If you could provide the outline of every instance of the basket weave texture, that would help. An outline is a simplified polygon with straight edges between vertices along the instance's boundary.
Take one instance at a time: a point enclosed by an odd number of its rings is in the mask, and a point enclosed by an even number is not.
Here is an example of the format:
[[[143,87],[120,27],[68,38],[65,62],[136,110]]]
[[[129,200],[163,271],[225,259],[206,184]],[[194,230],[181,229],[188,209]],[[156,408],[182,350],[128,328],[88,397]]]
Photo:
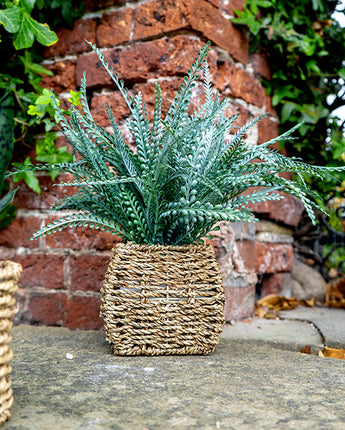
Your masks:
[[[10,344],[12,337],[10,333],[12,326],[12,321],[13,317],[16,312],[15,301],[13,295],[17,290],[17,283],[22,271],[21,265],[10,261],[1,261],[0,264],[0,425],[6,421],[10,416],[10,411],[13,401],[13,395],[11,385],[11,381],[8,376],[12,369],[8,362],[13,358],[13,353],[10,348]]]
[[[184,246],[136,245],[130,244],[117,244],[112,251],[112,256],[102,288],[101,315],[103,319],[107,339],[115,355],[123,355],[210,354],[218,343],[224,321],[224,292],[219,266],[215,259],[213,247],[209,244]]]

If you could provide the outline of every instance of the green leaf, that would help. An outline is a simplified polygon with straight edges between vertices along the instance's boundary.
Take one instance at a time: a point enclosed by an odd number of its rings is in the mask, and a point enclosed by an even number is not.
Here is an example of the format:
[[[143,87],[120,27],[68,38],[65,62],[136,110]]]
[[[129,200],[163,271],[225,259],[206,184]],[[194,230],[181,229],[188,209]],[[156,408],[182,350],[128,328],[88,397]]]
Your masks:
[[[49,46],[57,42],[58,38],[55,32],[51,31],[48,25],[39,23],[35,20],[24,10],[22,14],[22,17],[19,30],[17,35],[14,41],[14,45],[17,50],[21,49],[30,48],[33,44],[35,36],[39,43],[45,46]]]
[[[13,6],[9,8],[4,10],[0,10],[0,20],[4,27],[7,32],[12,33],[17,33],[19,29],[22,16],[22,11],[20,7],[16,6]]]
[[[29,170],[25,171],[23,171],[19,173],[16,173],[13,177],[13,181],[16,182],[23,180],[27,185],[30,188],[39,195],[41,194],[40,185],[39,187],[39,182],[33,171]],[[31,162],[30,157],[27,157],[24,162],[23,164],[15,162],[13,164],[14,167],[20,168],[27,167],[31,165]]]
[[[80,97],[81,97],[81,93],[80,91],[76,91],[70,90],[70,97],[68,99],[69,102],[73,104],[73,105],[77,107],[77,106],[81,106]]]
[[[281,111],[281,122],[283,123],[289,120],[290,118],[290,116],[294,109],[296,109],[297,105],[295,103],[291,102],[285,102]]]
[[[12,156],[14,147],[14,103],[13,99],[12,94],[5,94],[0,100],[0,194],[3,187],[4,176],[7,168]]]
[[[14,198],[15,194],[19,187],[17,187],[17,188],[11,191],[4,196],[0,201],[0,213],[2,213],[5,209],[5,208],[11,204]]]
[[[36,2],[36,0],[21,0],[21,2],[25,8],[29,11],[27,12],[31,12],[34,7],[34,6]]]

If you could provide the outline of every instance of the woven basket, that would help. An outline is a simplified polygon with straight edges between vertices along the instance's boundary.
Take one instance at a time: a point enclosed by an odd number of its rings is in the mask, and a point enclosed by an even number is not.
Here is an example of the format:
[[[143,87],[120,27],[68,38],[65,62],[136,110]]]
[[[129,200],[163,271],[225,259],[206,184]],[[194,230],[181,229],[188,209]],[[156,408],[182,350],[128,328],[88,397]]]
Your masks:
[[[13,402],[11,382],[8,376],[12,369],[8,363],[12,359],[13,353],[10,348],[10,343],[12,339],[10,332],[12,327],[12,319],[16,311],[15,302],[13,295],[17,290],[17,283],[23,268],[17,263],[6,261],[1,261],[0,264],[0,425],[10,417],[10,408]]]
[[[104,320],[106,337],[115,355],[210,354],[218,343],[224,321],[224,292],[219,266],[215,259],[214,251],[211,245],[174,246],[119,244],[114,248],[102,289],[101,316]]]

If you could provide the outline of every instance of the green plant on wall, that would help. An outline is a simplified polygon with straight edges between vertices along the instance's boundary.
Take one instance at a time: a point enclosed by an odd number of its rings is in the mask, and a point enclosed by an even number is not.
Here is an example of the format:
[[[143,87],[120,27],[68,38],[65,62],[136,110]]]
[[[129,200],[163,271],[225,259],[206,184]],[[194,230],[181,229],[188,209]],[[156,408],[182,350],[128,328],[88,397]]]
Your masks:
[[[344,165],[345,155],[345,139],[344,135],[345,121],[333,116],[334,110],[345,105],[344,91],[345,79],[345,29],[332,17],[338,2],[325,0],[302,0],[297,2],[292,0],[246,0],[244,11],[236,11],[236,18],[231,21],[238,25],[245,25],[249,31],[251,52],[261,52],[267,55],[272,73],[272,80],[264,80],[264,84],[280,119],[280,132],[284,132],[303,120],[303,124],[297,131],[298,139],[287,143],[289,154],[301,156],[307,162],[332,166]],[[313,186],[317,188],[324,197],[337,192],[332,179],[321,181],[314,179]],[[336,181],[345,180],[344,173],[338,173]]]
[[[76,18],[80,16],[82,9],[82,5],[76,6],[73,1],[51,0],[21,0],[5,1],[1,0],[0,5],[0,53],[2,60],[0,67],[0,92],[13,100],[13,133],[15,156],[15,165],[17,166],[22,163],[27,164],[32,162],[28,155],[34,144],[33,135],[39,131],[45,136],[36,143],[35,152],[35,160],[55,163],[71,160],[71,155],[67,151],[67,147],[55,148],[56,133],[52,131],[54,124],[54,112],[51,105],[50,92],[40,86],[42,75],[52,76],[52,72],[41,65],[42,58],[39,53],[40,45],[48,46],[53,44],[58,40],[55,32],[51,29],[67,23],[71,25]],[[18,175],[13,179],[16,181],[24,179],[28,186],[39,194],[40,190],[39,183],[33,172],[22,175]],[[73,100],[78,103],[77,94],[70,94]],[[50,176],[55,177],[58,172],[52,171]]]

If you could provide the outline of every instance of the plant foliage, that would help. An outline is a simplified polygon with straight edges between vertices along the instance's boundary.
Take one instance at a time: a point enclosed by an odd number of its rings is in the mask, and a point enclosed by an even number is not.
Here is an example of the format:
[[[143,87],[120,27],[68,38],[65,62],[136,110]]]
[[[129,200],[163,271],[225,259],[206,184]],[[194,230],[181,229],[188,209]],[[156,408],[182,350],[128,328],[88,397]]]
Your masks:
[[[231,19],[233,23],[246,26],[249,30],[251,51],[265,53],[268,59],[272,73],[272,80],[263,80],[280,120],[280,132],[282,133],[303,120],[303,124],[297,131],[298,140],[288,142],[287,149],[290,154],[300,156],[308,163],[332,166],[343,166],[345,159],[345,121],[337,116],[337,109],[345,105],[345,67],[344,63],[345,53],[345,30],[334,17],[334,11],[344,18],[344,7],[336,0],[301,0],[297,2],[292,0],[246,0],[244,11],[236,11],[237,18]],[[312,186],[317,189],[326,200],[329,193],[335,195],[335,178],[338,183],[345,180],[345,174],[339,172],[332,178],[322,181],[315,178]]]
[[[269,142],[253,147],[244,140],[246,132],[262,118],[257,118],[238,130],[233,124],[237,116],[226,117],[225,113],[228,103],[226,99],[221,99],[212,91],[211,78],[206,60],[209,49],[208,43],[201,49],[171,104],[165,119],[161,118],[161,89],[158,82],[155,87],[154,117],[151,124],[140,92],[133,98],[97,48],[91,45],[124,98],[131,113],[127,125],[133,136],[138,151],[133,151],[126,142],[114,118],[110,107],[106,107],[113,133],[108,132],[93,121],[87,102],[85,75],[81,85],[81,96],[82,110],[73,107],[69,119],[64,116],[55,99],[54,105],[60,125],[67,140],[72,146],[77,156],[72,163],[57,163],[53,168],[73,174],[75,180],[60,185],[77,187],[79,191],[75,194],[64,198],[54,205],[54,209],[71,211],[75,212],[49,224],[34,234],[33,238],[59,231],[68,226],[85,226],[108,231],[121,236],[123,240],[142,243],[184,245],[202,241],[218,221],[251,221],[255,219],[247,204],[284,198],[280,192],[286,192],[302,200],[310,217],[314,220],[313,208],[318,206],[312,201],[314,194],[302,179],[297,183],[278,175],[282,172],[293,172],[301,177],[305,174],[314,174],[321,178],[332,174],[332,169],[310,166],[295,158],[287,158],[271,148],[271,144],[289,139],[298,126]],[[205,101],[195,112],[189,113],[192,89],[202,72],[204,76]],[[31,167],[36,170],[51,168],[45,164]]]
[[[33,136],[38,132],[45,132],[45,136],[36,149],[36,161],[42,161],[42,155],[47,159],[43,161],[55,160],[62,162],[72,158],[65,149],[57,149],[55,145],[56,135],[51,130],[54,125],[54,111],[51,105],[51,99],[50,92],[40,86],[42,75],[53,76],[52,72],[41,65],[42,59],[39,50],[40,45],[48,46],[54,44],[57,40],[57,34],[51,29],[63,25],[72,25],[73,21],[81,15],[83,5],[73,0],[0,0],[0,53],[2,60],[0,67],[0,91],[9,92],[14,100],[14,115],[12,123],[15,146],[12,145],[12,152],[15,147],[15,162],[22,161],[27,164],[32,162],[26,156],[34,144]],[[40,190],[38,181],[33,173],[18,176],[14,179],[24,179],[28,186],[39,194]],[[55,178],[56,172],[51,171],[51,176]]]

